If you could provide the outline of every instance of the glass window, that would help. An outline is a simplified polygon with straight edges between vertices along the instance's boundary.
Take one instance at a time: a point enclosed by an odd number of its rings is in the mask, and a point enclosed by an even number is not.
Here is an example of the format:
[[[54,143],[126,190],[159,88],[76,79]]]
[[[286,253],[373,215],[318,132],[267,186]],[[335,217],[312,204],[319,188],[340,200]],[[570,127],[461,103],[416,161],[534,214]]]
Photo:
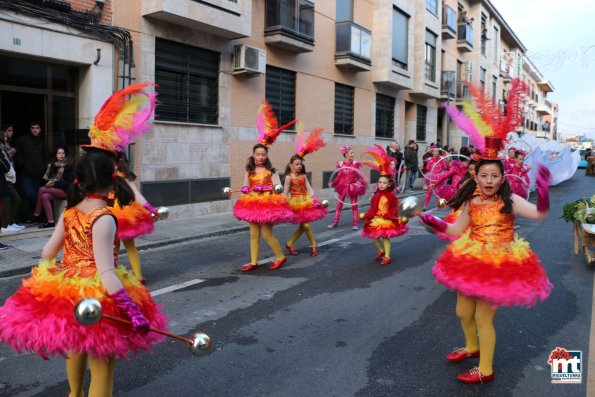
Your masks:
[[[336,53],[348,53],[363,60],[370,61],[371,57],[371,33],[367,30],[349,21],[336,23]]]
[[[396,98],[380,94],[376,94],[376,129],[375,133],[376,137],[389,138],[394,138],[394,122],[395,100]]]
[[[3,59],[0,63],[0,84],[34,88],[47,88],[47,65],[43,63],[29,61],[21,59],[15,59],[5,60]]]
[[[407,70],[408,60],[408,30],[409,16],[404,13],[397,8],[393,8],[393,26],[392,49],[392,59],[401,67]]]
[[[67,66],[61,65],[52,65],[51,69],[52,79],[52,88],[55,90],[73,92],[76,90],[76,84],[78,72],[78,68],[74,67]]]
[[[265,95],[266,99],[269,103],[278,119],[279,125],[283,125],[295,119],[295,104],[296,72],[267,65],[266,70],[266,91]]]
[[[155,79],[160,105],[156,108],[155,115],[156,120],[163,120],[210,124],[218,124],[218,81],[220,57],[219,53],[195,47],[169,41],[156,39],[155,68]]]
[[[277,28],[281,27],[299,34],[306,36],[311,39],[314,37],[314,3],[308,0],[266,0],[266,11],[265,24],[266,28]]]
[[[335,85],[335,106],[334,129],[334,134],[342,134],[353,135],[354,125],[354,87],[353,87],[337,83]]]
[[[426,9],[435,15],[438,15],[438,1],[436,0],[426,0]]]
[[[499,29],[496,27],[494,27],[493,38],[492,36],[493,44],[493,52],[492,56],[493,62],[495,64],[499,63],[498,62],[499,53],[498,55],[499,47],[498,49],[499,43]]]
[[[436,43],[437,35],[429,31],[426,31],[425,54],[425,78],[430,81],[435,82],[436,80]]]
[[[426,141],[426,134],[427,112],[427,107],[422,105],[417,104],[417,115],[416,136],[416,140],[424,142]]]
[[[336,0],[336,21],[353,21],[353,0]]]

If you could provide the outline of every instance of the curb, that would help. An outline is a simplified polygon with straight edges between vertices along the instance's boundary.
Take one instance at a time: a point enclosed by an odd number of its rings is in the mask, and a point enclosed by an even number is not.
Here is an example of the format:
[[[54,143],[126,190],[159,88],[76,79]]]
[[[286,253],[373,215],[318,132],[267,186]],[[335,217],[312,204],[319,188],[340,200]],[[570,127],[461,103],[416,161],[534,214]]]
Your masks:
[[[164,246],[213,237],[229,235],[249,230],[249,226],[240,226],[234,227],[217,231],[204,233],[191,236],[187,236],[142,244],[137,245],[137,250],[140,251],[163,247]],[[0,278],[4,278],[29,273],[34,265],[23,267],[0,271]],[[409,196],[417,196],[425,194],[423,190],[420,192],[413,192],[413,194],[397,194],[398,199]],[[127,254],[125,249],[121,249],[118,254],[121,255]],[[336,212],[336,206],[334,210],[329,210],[329,214]],[[370,204],[367,203],[360,206],[362,207],[366,207]]]

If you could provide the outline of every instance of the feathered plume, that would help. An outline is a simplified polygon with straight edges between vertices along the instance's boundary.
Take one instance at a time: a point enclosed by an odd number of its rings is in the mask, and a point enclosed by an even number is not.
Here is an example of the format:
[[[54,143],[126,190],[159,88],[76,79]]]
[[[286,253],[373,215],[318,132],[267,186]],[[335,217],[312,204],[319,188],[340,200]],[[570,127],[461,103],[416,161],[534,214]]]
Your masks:
[[[371,155],[374,159],[373,161],[365,161],[362,163],[369,166],[373,169],[379,172],[381,175],[393,177],[394,175],[394,169],[391,165],[391,158],[380,145],[377,144],[373,147],[370,148],[365,152]]]
[[[314,129],[308,136],[304,130],[303,124],[302,122],[298,122],[296,127],[298,134],[296,138],[295,149],[295,154],[303,158],[308,154],[312,153],[317,150],[327,145],[321,137],[323,129],[319,128]]]
[[[488,136],[492,134],[492,128],[484,121],[482,117],[473,106],[472,102],[469,100],[465,100],[463,103],[463,111],[465,114],[473,123],[480,135],[484,136]]]
[[[484,91],[478,86],[467,83],[468,88],[475,101],[475,106],[482,119],[491,129],[493,133],[488,135],[495,133],[500,130],[503,120],[503,116],[499,107],[498,104],[493,101],[492,97],[486,95]],[[477,130],[481,130],[481,129],[476,123]],[[472,118],[472,117],[465,111],[466,115]]]
[[[257,115],[257,127],[259,131],[258,142],[266,146],[269,146],[273,144],[281,132],[296,123],[296,119],[278,128],[278,121],[274,114],[271,105],[266,100],[262,100],[262,102]]]
[[[133,139],[139,137],[151,128],[150,120],[155,107],[156,97],[156,92],[146,94],[143,89],[154,84],[145,82],[134,84],[113,94],[103,105],[95,117],[94,122],[89,131],[91,145],[84,145],[83,149],[96,148],[113,152],[122,150],[127,145],[132,143]]]
[[[479,133],[477,129],[471,120],[462,112],[457,109],[456,106],[448,105],[443,105],[443,106],[451,118],[454,123],[468,136],[472,144],[481,152],[483,152],[485,148],[485,144],[483,136]]]
[[[525,95],[527,91],[527,85],[518,78],[512,81],[512,86],[508,97],[508,101],[506,105],[506,117],[503,122],[501,130],[497,132],[497,135],[505,139],[508,133],[515,130],[517,126],[521,124],[523,119],[523,114],[525,99]]]

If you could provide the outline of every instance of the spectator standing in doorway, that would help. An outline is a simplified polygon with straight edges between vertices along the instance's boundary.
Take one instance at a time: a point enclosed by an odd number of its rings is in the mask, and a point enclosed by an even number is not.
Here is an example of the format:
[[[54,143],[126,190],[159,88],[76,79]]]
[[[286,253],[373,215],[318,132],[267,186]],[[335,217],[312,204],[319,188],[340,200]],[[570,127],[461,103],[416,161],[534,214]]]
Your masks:
[[[3,154],[9,163],[9,171],[4,174],[8,196],[5,196],[0,220],[1,232],[16,232],[24,229],[24,226],[18,225],[15,222],[16,215],[21,199],[15,186],[16,180],[16,174],[14,166],[14,156],[16,151],[10,144],[10,139],[13,134],[13,129],[12,125],[5,125],[0,132],[0,155]]]
[[[33,211],[37,196],[38,189],[44,184],[43,176],[46,168],[45,157],[45,144],[40,124],[36,122],[31,122],[29,126],[29,133],[18,140],[15,146],[16,152],[15,160],[23,193],[27,202],[27,211],[25,217],[25,222],[32,223],[33,219]]]

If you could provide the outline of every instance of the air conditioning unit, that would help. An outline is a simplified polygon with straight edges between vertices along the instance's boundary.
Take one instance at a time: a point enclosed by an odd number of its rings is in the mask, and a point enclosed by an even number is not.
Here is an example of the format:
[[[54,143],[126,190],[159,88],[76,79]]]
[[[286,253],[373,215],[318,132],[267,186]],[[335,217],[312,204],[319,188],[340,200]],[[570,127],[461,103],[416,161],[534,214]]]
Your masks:
[[[234,49],[234,63],[233,74],[261,75],[265,73],[266,69],[266,50],[261,49],[243,44],[239,45],[236,45]]]

